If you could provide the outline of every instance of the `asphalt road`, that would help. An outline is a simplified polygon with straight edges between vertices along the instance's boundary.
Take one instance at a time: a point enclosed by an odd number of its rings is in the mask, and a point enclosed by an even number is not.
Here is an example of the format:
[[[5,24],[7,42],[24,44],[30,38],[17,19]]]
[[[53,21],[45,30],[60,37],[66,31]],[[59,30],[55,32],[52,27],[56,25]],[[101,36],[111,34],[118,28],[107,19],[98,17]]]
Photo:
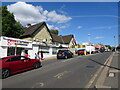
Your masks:
[[[11,76],[7,78],[2,80],[2,88],[85,88],[88,84],[88,83],[94,75],[99,69],[102,63],[103,65],[107,59],[111,54],[111,52],[106,52],[104,53],[100,53],[88,56],[75,56],[74,58],[66,59],[54,60],[50,60],[43,62],[42,61],[43,67],[36,69],[31,70],[17,74]]]

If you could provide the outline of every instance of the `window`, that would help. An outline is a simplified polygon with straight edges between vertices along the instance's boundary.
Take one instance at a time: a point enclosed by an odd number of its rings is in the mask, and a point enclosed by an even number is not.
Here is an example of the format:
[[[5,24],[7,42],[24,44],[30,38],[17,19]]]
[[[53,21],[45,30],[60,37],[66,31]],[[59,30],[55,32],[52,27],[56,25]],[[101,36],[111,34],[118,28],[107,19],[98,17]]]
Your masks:
[[[29,58],[21,56],[23,57],[19,58],[22,60],[29,60]]]
[[[44,53],[49,53],[49,47],[41,47],[40,46],[39,51],[42,51]]]
[[[12,57],[14,58],[10,58],[5,62],[8,62],[19,61],[21,60],[20,57]]]
[[[57,54],[57,50],[59,49],[55,48],[52,48],[52,54]]]

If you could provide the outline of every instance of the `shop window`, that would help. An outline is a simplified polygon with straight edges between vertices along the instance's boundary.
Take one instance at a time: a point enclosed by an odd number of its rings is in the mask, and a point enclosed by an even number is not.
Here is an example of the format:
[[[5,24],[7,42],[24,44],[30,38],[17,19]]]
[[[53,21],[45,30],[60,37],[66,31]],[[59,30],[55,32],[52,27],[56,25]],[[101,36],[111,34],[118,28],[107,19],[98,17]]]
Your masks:
[[[59,49],[55,48],[52,48],[52,52],[53,56],[55,54],[57,54],[57,50]]]
[[[7,54],[7,56],[15,55],[16,52],[16,55],[21,55],[21,50],[22,52],[23,48],[15,47],[8,47]],[[15,51],[15,49],[16,49],[16,50]]]
[[[42,51],[44,53],[49,53],[49,47],[40,47],[39,51]]]
[[[7,52],[7,56],[15,55],[15,47],[8,47]]]

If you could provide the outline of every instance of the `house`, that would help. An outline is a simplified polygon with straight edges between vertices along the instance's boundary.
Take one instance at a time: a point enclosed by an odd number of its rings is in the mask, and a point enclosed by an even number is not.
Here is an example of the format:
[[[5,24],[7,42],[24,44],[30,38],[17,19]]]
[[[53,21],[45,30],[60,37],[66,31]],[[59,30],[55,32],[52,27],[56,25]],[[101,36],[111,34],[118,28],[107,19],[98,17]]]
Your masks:
[[[52,34],[53,39],[53,43],[56,43],[56,45],[60,44],[61,49],[63,47],[67,47],[67,49],[70,49],[74,54],[75,52],[75,48],[76,42],[74,38],[74,35],[66,35],[64,36],[60,35],[60,36]]]
[[[33,25],[29,25],[28,27],[24,28],[25,33],[19,38],[22,39],[33,41],[38,41],[39,42],[50,43],[48,44],[52,43],[52,36],[45,22],[43,22]]]
[[[59,49],[63,48],[65,49],[69,49],[73,52],[74,52],[75,46],[76,43],[73,35],[67,35],[63,36],[59,35],[61,36],[55,35],[50,33],[50,31],[47,26],[45,22],[42,22],[34,25],[30,25],[29,23],[29,26],[25,28],[24,29],[25,33],[20,37],[20,39],[25,40],[29,40],[34,42],[33,49],[34,49],[31,55],[36,52],[41,51],[42,51],[45,57],[50,57],[48,56],[56,55],[56,54],[58,50]],[[40,43],[42,44],[39,44]]]

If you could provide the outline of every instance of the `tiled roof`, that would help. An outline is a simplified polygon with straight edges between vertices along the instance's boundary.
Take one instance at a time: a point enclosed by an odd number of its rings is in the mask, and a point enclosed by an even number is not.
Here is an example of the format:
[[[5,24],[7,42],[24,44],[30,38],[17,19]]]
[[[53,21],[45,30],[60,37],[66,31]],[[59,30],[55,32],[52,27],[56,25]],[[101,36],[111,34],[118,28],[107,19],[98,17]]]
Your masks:
[[[60,34],[60,36],[53,34],[51,34],[45,22],[42,22],[37,24],[24,28],[25,33],[19,38],[31,37],[35,34],[39,32],[40,32],[41,29],[40,29],[44,24],[47,28],[47,29],[51,36],[53,40],[53,42],[58,42],[62,44],[69,44],[72,38],[74,38],[74,36],[73,35],[69,35],[61,36]],[[38,32],[38,30],[39,30],[39,31]]]
[[[52,37],[54,42],[58,42],[64,44],[69,44],[71,40],[73,37],[73,35],[60,36],[52,34]]]
[[[56,42],[63,43],[61,36],[60,36],[53,34],[52,33],[53,42]]]
[[[75,37],[72,35],[65,35],[67,36],[62,36],[62,38],[65,44],[66,44],[70,43],[71,39]]]
[[[25,33],[20,37],[31,36],[32,36],[32,35],[36,30],[37,32],[37,28],[38,29],[44,24],[46,23],[44,22],[42,22],[37,24],[24,28]]]

